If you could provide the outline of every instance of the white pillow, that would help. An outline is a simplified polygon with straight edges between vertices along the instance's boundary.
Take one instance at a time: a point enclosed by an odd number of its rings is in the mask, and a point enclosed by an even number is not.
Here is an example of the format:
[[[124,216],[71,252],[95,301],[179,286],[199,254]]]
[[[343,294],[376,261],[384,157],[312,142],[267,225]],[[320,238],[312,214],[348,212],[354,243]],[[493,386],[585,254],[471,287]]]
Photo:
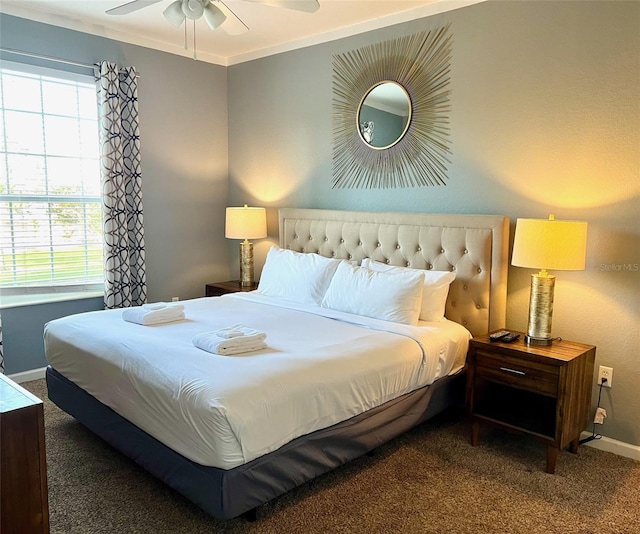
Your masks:
[[[337,268],[322,302],[322,306],[331,309],[383,320],[412,325],[416,325],[418,319],[422,297],[422,290],[424,283],[424,274],[416,270],[409,272],[382,273],[352,265],[343,261]]]
[[[310,305],[320,306],[326,290],[337,267],[341,260],[329,258],[313,253],[301,253],[273,246],[268,252],[258,285],[258,293]]]
[[[456,277],[456,273],[448,271],[440,271],[422,270],[403,267],[398,267],[385,264],[367,258],[362,260],[362,266],[376,272],[397,272],[416,271],[424,273],[424,286],[420,313],[419,319],[423,321],[441,321],[444,319],[445,307],[450,285]]]

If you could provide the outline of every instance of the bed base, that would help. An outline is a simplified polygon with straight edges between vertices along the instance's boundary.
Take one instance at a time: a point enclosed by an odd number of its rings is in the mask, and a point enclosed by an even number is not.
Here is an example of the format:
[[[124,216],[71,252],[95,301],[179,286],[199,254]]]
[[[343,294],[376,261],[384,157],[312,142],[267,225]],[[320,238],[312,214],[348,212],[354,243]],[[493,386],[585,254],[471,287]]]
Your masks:
[[[48,396],[54,403],[108,443],[211,515],[221,519],[228,519],[243,515],[254,518],[256,508],[298,486],[367,453],[453,405],[463,406],[464,401],[464,373],[442,378],[431,385],[412,392],[346,421],[295,439],[277,450],[238,467],[228,470],[196,464],[169,448],[122,417],[49,366],[46,372]]]

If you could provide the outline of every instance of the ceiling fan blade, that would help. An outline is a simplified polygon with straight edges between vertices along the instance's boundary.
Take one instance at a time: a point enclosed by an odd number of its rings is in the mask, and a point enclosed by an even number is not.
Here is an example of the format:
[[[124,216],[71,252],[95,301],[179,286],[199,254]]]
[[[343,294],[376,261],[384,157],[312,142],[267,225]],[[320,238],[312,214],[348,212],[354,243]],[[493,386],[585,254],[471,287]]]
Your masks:
[[[127,3],[117,7],[107,10],[106,13],[110,15],[125,15],[133,12],[138,10],[163,1],[164,0],[134,0]]]
[[[239,35],[247,32],[249,29],[244,23],[225,3],[220,0],[216,0],[216,5],[226,17],[226,19],[219,28],[229,35]]]
[[[270,6],[279,7],[310,13],[317,11],[320,6],[317,0],[245,0],[252,2]]]

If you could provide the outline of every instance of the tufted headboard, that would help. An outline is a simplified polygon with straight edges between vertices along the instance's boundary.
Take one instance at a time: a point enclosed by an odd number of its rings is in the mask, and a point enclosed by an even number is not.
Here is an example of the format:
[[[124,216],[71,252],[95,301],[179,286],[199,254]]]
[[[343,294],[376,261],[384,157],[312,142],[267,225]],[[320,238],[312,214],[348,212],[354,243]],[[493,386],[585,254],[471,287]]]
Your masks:
[[[393,265],[424,269],[456,271],[456,278],[450,288],[445,314],[447,318],[463,325],[475,336],[504,327],[506,316],[509,218],[502,216],[488,215],[399,213],[282,208],[279,213],[280,247],[300,252],[318,253],[324,256],[361,261],[366,257]]]

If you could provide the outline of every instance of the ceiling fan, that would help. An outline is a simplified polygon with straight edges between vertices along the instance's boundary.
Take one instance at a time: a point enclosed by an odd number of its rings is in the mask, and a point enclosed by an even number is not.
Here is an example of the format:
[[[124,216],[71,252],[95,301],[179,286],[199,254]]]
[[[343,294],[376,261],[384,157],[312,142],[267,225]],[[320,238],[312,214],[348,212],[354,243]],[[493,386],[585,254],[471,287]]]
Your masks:
[[[203,17],[212,31],[219,27],[230,35],[237,35],[245,32],[249,29],[239,17],[221,0],[174,0],[163,12],[166,19],[173,25],[179,27],[187,18],[194,21]],[[280,7],[311,13],[319,9],[318,0],[244,0],[265,5]],[[134,0],[117,7],[107,10],[106,13],[110,15],[125,15],[165,0]]]

